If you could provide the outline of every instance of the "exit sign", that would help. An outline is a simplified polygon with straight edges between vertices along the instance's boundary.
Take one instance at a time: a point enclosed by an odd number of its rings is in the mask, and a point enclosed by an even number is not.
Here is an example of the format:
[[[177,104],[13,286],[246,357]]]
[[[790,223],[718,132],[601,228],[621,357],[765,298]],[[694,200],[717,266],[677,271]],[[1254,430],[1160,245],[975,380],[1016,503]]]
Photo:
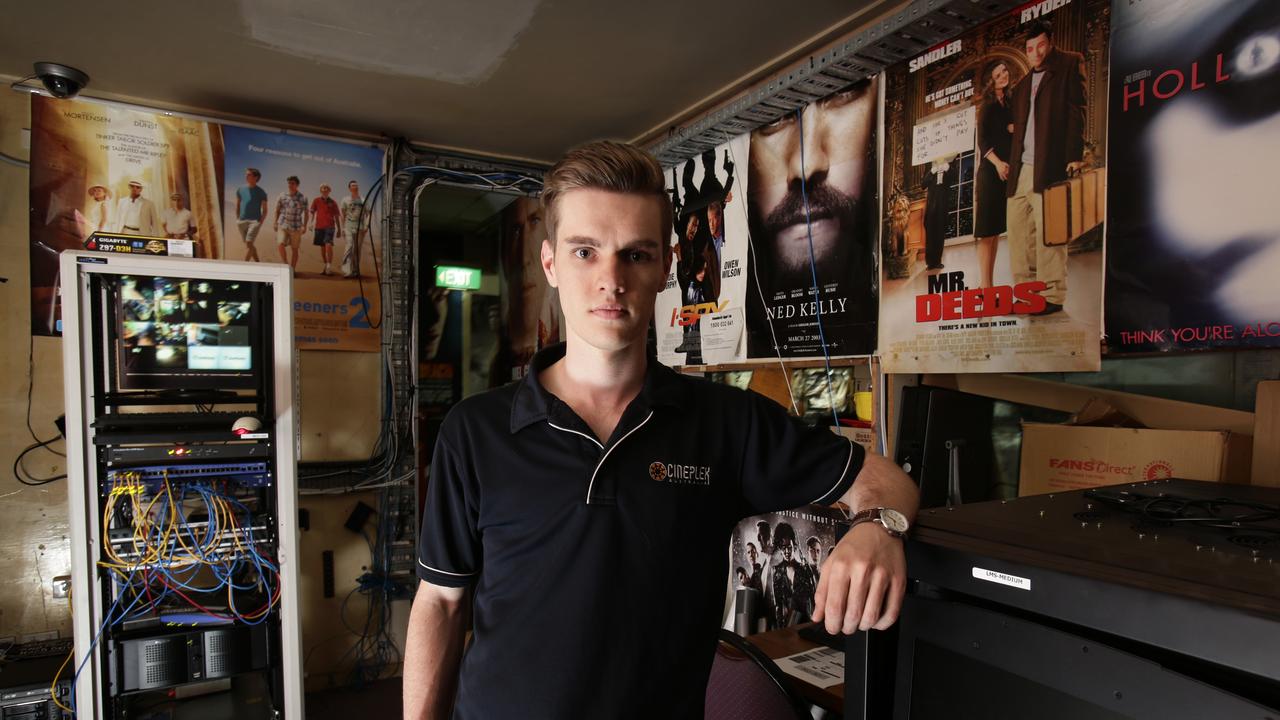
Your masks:
[[[462,290],[475,290],[481,287],[481,270],[473,268],[437,265],[435,269],[437,287]]]

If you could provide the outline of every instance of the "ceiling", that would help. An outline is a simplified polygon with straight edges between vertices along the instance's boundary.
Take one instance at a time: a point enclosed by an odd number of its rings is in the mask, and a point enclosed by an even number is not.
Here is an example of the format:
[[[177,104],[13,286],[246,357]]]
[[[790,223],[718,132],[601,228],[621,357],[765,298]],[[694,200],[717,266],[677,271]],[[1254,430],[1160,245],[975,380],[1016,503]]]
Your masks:
[[[54,61],[79,67],[93,78],[86,94],[212,114],[254,118],[284,125],[405,138],[433,146],[548,163],[574,144],[601,137],[636,139],[685,120],[822,45],[856,29],[895,3],[890,0],[807,0],[802,8],[777,0],[605,2],[598,0],[433,0],[426,2],[327,0],[236,0],[208,4],[141,0],[118,7],[52,0],[7,5],[5,42],[0,43],[0,74],[27,76],[34,61]]]

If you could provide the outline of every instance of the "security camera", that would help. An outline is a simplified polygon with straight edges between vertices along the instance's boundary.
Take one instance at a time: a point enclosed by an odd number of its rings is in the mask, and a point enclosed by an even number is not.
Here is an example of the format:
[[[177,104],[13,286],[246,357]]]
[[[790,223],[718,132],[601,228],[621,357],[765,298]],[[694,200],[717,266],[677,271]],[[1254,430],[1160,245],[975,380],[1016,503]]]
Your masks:
[[[47,62],[38,62],[34,64],[35,76],[39,78],[47,92],[56,99],[67,99],[75,97],[89,82],[89,76],[84,72],[75,68],[57,63]]]

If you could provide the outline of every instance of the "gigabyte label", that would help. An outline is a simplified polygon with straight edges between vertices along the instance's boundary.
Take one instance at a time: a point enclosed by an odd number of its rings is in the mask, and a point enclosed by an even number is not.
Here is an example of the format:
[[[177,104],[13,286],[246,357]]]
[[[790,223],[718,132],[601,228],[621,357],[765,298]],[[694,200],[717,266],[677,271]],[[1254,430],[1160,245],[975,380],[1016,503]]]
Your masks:
[[[649,473],[652,480],[673,484],[710,485],[710,468],[706,466],[689,465],[658,462],[654,462],[649,465]]]
[[[956,40],[930,50],[924,54],[910,60],[908,69],[909,73],[913,73],[927,66],[932,63],[959,53],[962,47],[962,40]]]
[[[1024,578],[1003,573],[974,566],[972,569],[972,574],[975,579],[991,582],[1029,591],[1031,590],[1031,579]]]

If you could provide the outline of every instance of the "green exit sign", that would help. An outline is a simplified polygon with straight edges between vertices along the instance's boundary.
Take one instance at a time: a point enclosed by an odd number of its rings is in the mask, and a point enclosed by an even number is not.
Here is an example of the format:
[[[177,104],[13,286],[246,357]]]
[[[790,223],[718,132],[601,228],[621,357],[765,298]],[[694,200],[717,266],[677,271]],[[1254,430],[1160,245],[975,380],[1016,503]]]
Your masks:
[[[436,287],[463,290],[475,290],[481,287],[481,273],[480,269],[455,266],[435,265]]]

